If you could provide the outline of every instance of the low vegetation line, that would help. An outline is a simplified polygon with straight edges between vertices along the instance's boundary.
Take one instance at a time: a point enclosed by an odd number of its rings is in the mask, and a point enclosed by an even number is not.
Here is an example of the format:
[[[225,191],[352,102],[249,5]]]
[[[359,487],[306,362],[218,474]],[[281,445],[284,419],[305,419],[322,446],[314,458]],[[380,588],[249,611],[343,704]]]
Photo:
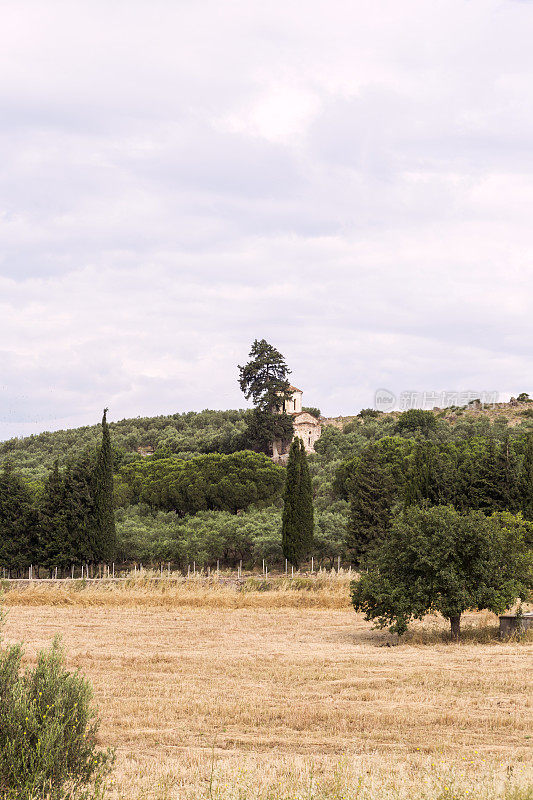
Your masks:
[[[271,578],[222,576],[217,578],[204,576],[176,577],[145,576],[140,578],[37,580],[32,581],[24,580],[0,581],[4,603],[8,606],[106,606],[129,607],[136,606],[177,607],[260,608],[303,608],[346,609],[350,607],[349,589],[350,575],[340,575],[288,578],[284,576]]]

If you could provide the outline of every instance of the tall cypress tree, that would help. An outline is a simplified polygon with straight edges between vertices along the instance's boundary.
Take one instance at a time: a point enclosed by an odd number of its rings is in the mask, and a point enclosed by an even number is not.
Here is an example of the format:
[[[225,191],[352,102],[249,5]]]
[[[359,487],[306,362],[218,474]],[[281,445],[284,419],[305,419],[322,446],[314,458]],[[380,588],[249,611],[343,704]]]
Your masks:
[[[99,537],[97,532],[94,490],[95,480],[95,457],[93,453],[86,452],[67,466],[64,476],[65,519],[73,554],[73,563],[78,564],[91,563],[99,559]]]
[[[526,441],[526,447],[520,475],[519,487],[521,508],[524,518],[528,520],[533,520],[533,434],[528,434]]]
[[[39,554],[38,539],[38,517],[30,490],[14,472],[11,465],[7,462],[0,473],[0,566],[9,570],[14,570],[18,572],[37,562]]]
[[[304,444],[299,437],[295,437],[290,448],[284,496],[284,505],[282,519],[282,546],[284,556],[295,568],[310,555],[313,542],[314,516],[313,506],[312,487]]]
[[[373,543],[382,539],[386,534],[390,524],[391,510],[395,498],[390,474],[381,462],[378,448],[374,445],[369,445],[361,454],[358,466],[349,482],[348,491],[350,499],[350,511],[345,540],[347,552],[353,564],[360,567],[368,549]]]
[[[67,510],[67,500],[64,481],[57,459],[47,478],[39,505],[40,517],[40,565],[49,568],[57,567],[64,568],[77,560],[72,545],[71,527],[68,523]]]
[[[102,442],[97,457],[94,480],[95,524],[95,544],[94,561],[111,561],[114,557],[116,546],[116,534],[114,514],[113,489],[113,456],[109,428],[106,417],[108,409],[106,408],[103,413],[102,424]]]
[[[519,494],[519,479],[516,461],[510,442],[508,433],[498,445],[495,458],[492,491],[492,509],[494,512],[503,511],[508,511],[515,514],[520,509]]]

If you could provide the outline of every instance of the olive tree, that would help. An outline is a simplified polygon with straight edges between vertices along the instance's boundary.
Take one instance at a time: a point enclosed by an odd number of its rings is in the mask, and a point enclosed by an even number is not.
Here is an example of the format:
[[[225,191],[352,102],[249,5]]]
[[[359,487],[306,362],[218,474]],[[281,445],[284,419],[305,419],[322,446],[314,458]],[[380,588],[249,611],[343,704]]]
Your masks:
[[[411,619],[421,619],[429,612],[440,612],[450,623],[452,640],[459,640],[461,614],[468,609],[487,610],[500,614],[519,598],[526,598],[533,585],[531,550],[528,546],[531,524],[507,512],[500,512],[488,517],[478,510],[461,515],[451,506],[418,507],[414,506],[405,509],[393,522],[387,535],[377,542],[368,557],[368,572],[352,583],[352,602],[355,610],[364,612],[368,620],[374,620],[379,628],[388,626],[391,631],[404,634]]]

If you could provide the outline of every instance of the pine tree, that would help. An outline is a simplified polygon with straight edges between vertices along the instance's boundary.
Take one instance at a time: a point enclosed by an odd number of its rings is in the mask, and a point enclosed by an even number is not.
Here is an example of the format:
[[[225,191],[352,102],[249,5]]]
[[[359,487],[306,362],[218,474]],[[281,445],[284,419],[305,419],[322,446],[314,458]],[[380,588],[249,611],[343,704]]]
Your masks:
[[[249,353],[250,361],[244,366],[239,366],[239,385],[246,398],[252,400],[256,408],[263,410],[274,411],[279,410],[284,402],[290,395],[288,376],[291,371],[288,367],[282,354],[265,340],[255,340]]]
[[[358,466],[349,482],[350,511],[346,534],[346,550],[354,566],[360,566],[370,546],[384,537],[390,524],[391,510],[394,497],[390,476],[380,461],[378,447],[371,445],[362,452]]]
[[[250,360],[245,366],[239,366],[239,385],[247,400],[252,400],[255,408],[248,417],[246,430],[243,435],[243,446],[270,455],[275,440],[281,440],[285,446],[293,439],[293,422],[291,416],[282,411],[284,401],[290,397],[291,393],[288,377],[291,371],[288,367],[282,354],[265,340],[254,340],[249,354]]]
[[[284,557],[296,568],[311,554],[313,540],[314,516],[313,506],[312,487],[304,444],[299,437],[295,437],[291,445],[287,467],[287,471],[282,520],[282,545]]]
[[[102,442],[97,457],[94,480],[95,524],[95,538],[94,561],[112,561],[116,548],[116,534],[114,514],[113,485],[113,456],[109,428],[106,417],[108,409],[104,409],[102,421]]]

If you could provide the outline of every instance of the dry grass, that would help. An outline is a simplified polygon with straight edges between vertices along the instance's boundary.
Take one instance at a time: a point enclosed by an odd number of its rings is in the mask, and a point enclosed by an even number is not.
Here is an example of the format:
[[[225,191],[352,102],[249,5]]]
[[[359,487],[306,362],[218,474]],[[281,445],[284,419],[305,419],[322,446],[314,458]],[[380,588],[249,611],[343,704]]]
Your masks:
[[[177,607],[244,608],[311,608],[334,609],[349,608],[349,581],[354,576],[341,570],[340,574],[323,572],[311,577],[297,576],[293,579],[277,576],[266,580],[259,576],[249,576],[237,581],[234,576],[224,575],[217,579],[198,575],[188,578],[159,579],[155,574],[146,573],[141,577],[117,581],[67,581],[0,582],[4,590],[4,601],[6,605],[18,605],[39,606],[43,605],[92,607],[97,606],[125,607],[154,606],[169,609]]]
[[[70,668],[79,667],[92,681],[102,717],[101,741],[118,749],[118,764],[108,800],[208,800],[361,800],[462,798],[531,800],[531,688],[532,642],[500,643],[494,636],[496,619],[488,615],[468,615],[465,641],[457,647],[443,641],[443,622],[432,617],[414,629],[399,647],[388,634],[372,631],[368,623],[348,609],[335,607],[315,608],[305,605],[329,587],[295,590],[279,587],[270,591],[238,591],[229,585],[215,589],[204,586],[86,588],[78,592],[50,587],[11,591],[5,633],[9,641],[25,640],[29,660],[58,633],[63,636]],[[307,598],[296,608],[290,607],[293,594]],[[331,585],[329,602],[338,603],[337,588]],[[184,597],[200,603],[195,608]]]

